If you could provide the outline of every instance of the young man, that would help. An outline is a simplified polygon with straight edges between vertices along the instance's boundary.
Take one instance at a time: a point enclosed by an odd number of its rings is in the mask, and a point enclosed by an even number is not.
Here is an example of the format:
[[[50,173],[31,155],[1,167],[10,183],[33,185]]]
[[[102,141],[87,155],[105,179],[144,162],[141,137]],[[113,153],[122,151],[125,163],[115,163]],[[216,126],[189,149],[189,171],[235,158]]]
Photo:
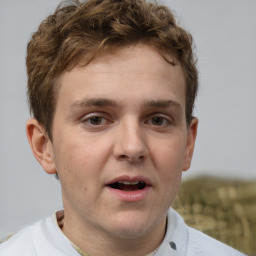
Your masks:
[[[81,255],[103,256],[130,255],[136,256],[155,255],[239,256],[243,254],[185,225],[182,219],[171,207],[179,188],[182,172],[189,169],[196,137],[198,121],[192,114],[198,84],[196,67],[192,51],[192,40],[190,35],[176,24],[172,13],[165,7],[142,0],[92,0],[84,3],[74,1],[59,8],[41,24],[29,43],[27,55],[28,93],[31,110],[34,118],[27,121],[27,136],[34,155],[47,173],[58,175],[61,184],[64,210],[56,212],[50,217],[22,230],[0,246],[0,255],[36,255],[40,256]]]

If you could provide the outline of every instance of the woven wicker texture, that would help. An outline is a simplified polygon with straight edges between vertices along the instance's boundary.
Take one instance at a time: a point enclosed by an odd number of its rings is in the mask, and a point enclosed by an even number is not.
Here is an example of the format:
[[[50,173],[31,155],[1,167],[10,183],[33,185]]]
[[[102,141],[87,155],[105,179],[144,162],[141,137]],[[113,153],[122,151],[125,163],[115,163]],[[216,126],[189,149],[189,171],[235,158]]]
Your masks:
[[[251,256],[256,256],[256,181],[252,182],[247,181],[229,180],[221,179],[210,177],[201,177],[183,182],[178,197],[172,207],[177,210],[183,217],[186,223],[190,226],[202,231],[207,234]]]

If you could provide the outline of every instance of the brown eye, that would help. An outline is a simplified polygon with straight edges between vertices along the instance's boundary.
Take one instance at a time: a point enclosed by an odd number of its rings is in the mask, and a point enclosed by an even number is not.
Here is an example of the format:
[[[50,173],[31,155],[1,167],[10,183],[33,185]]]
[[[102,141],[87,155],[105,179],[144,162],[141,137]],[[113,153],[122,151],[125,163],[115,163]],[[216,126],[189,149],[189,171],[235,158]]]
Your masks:
[[[165,118],[157,116],[154,117],[150,119],[151,121],[150,122],[152,125],[161,126],[166,124],[167,122],[167,120]]]
[[[92,125],[98,125],[102,124],[102,119],[104,118],[97,116],[95,116],[90,118],[89,117],[88,122]]]
[[[82,127],[88,130],[89,131],[100,131],[106,129],[108,129],[114,122],[110,115],[109,118],[106,114],[102,113],[89,113],[82,117],[81,120]]]
[[[96,116],[92,116],[84,119],[81,121],[88,126],[97,126],[104,125],[109,123],[109,121],[105,118],[104,117],[95,115]]]

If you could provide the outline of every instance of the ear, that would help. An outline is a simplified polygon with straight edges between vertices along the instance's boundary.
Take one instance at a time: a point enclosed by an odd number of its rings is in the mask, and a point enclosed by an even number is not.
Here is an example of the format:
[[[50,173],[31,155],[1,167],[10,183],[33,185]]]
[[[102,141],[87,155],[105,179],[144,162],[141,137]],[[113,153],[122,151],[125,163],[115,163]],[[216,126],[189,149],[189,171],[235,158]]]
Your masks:
[[[182,168],[184,168],[181,170],[185,171],[189,169],[191,164],[193,154],[195,145],[195,142],[197,134],[198,123],[198,119],[194,117],[191,121],[188,130],[187,139],[187,143],[185,153],[184,160]]]
[[[32,118],[27,121],[26,128],[27,136],[32,152],[37,160],[43,168],[48,174],[53,174],[57,172],[56,170],[53,151],[52,144],[45,130],[42,126],[36,119]]]

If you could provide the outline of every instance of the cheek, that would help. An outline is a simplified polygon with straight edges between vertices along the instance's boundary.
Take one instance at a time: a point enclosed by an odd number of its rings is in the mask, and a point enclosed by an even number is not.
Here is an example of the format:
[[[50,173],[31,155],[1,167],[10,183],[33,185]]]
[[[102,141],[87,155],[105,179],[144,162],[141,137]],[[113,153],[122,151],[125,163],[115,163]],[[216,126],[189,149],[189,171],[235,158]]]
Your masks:
[[[56,151],[56,165],[62,189],[63,200],[65,201],[65,206],[70,205],[76,206],[77,205],[85,204],[85,197],[89,202],[87,195],[92,193],[96,186],[93,181],[94,181],[97,174],[98,173],[96,169],[97,165],[92,164],[96,162],[95,159],[92,159],[92,152],[86,147],[81,147],[74,143],[65,144],[61,144],[59,148]]]
[[[168,141],[168,138],[163,144],[162,142],[161,147],[159,147],[155,150],[153,154],[154,156],[154,160],[158,170],[168,176],[172,176],[182,171],[182,166],[184,161],[185,151],[185,144],[184,140],[180,139],[173,139]]]
[[[183,154],[184,150],[180,148],[175,147],[177,148],[170,147],[170,145],[166,145],[166,147],[161,150],[160,149],[158,153],[159,155],[159,159],[157,168],[159,176],[161,187],[160,189],[162,197],[165,202],[167,206],[167,208],[169,208],[173,202],[178,192],[180,186],[182,174],[182,168],[183,158],[184,160]]]
[[[98,175],[99,178],[99,173],[102,169],[104,165],[108,155],[108,151],[105,144],[101,141],[85,136],[79,135],[81,136],[70,136],[69,139],[66,138],[62,140],[56,141],[56,146],[54,154],[55,156],[55,162],[57,170],[60,176],[65,176],[64,183],[68,179],[69,181],[76,180],[77,183],[83,183],[89,179],[93,179]]]

